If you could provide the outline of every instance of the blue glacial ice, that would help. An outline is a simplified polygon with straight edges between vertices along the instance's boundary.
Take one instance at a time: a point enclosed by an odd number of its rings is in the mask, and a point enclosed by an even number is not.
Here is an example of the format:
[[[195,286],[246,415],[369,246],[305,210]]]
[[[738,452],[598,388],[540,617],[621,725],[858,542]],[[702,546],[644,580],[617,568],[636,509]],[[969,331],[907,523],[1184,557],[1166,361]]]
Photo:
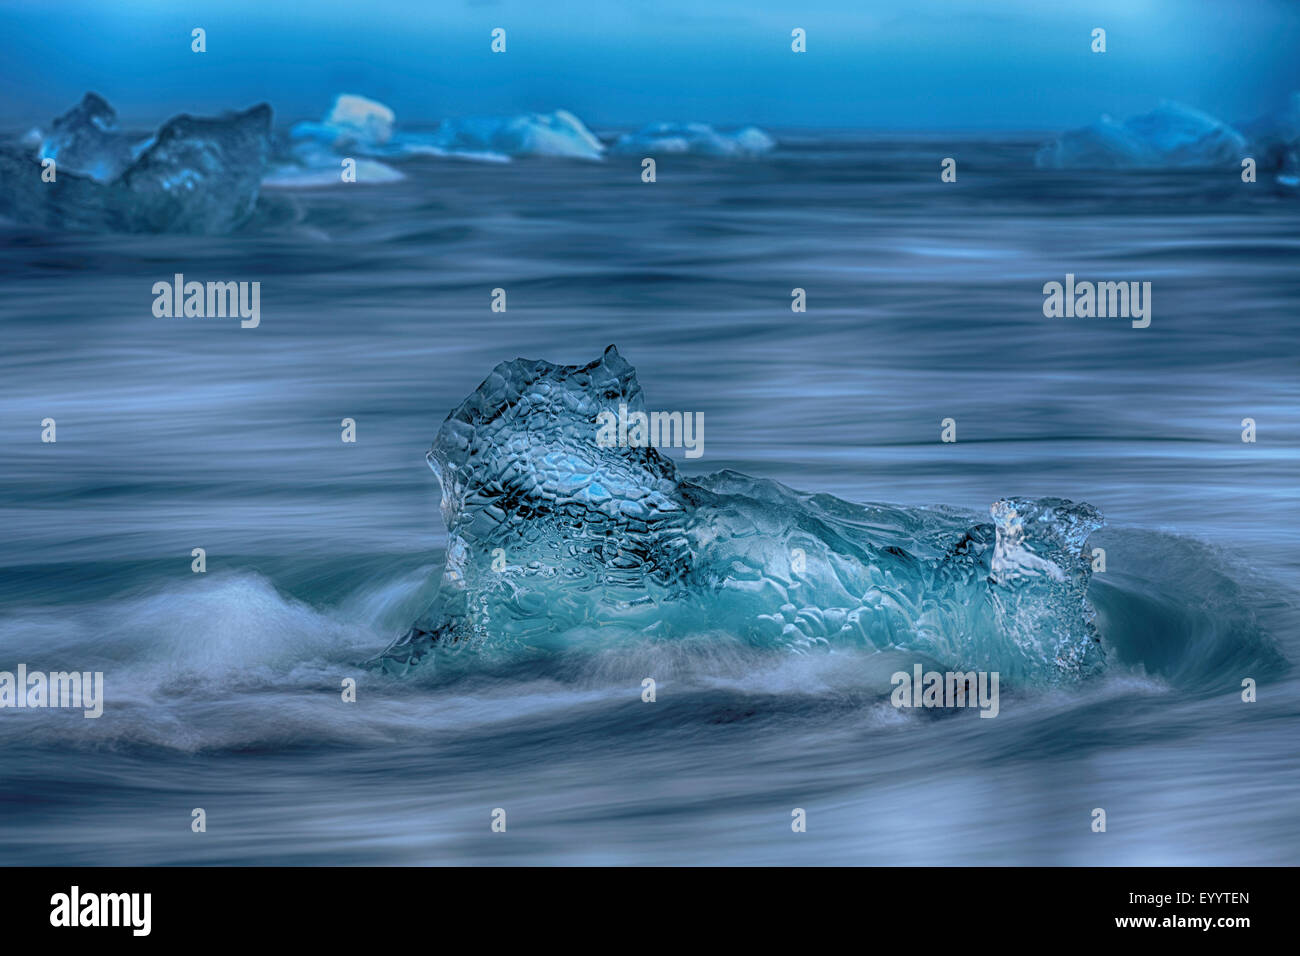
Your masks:
[[[200,118],[182,114],[170,119],[150,137],[134,142],[119,132],[111,107],[99,97],[89,93],[77,107],[60,117],[34,153],[22,148],[0,150],[0,214],[41,227],[96,231],[219,234],[231,231],[250,217],[256,204],[270,148],[271,109],[265,104],[214,118]],[[53,182],[42,182],[41,158],[54,158],[57,172]]]
[[[123,172],[135,157],[136,152],[132,138],[119,127],[116,112],[103,98],[92,92],[87,92],[80,103],[53,121],[51,133],[39,142],[38,158],[54,160],[63,171],[81,174],[100,182],[109,182]]]
[[[1292,93],[1281,108],[1249,122],[1241,124],[1242,131],[1251,141],[1251,154],[1256,160],[1260,170],[1275,172],[1280,183],[1293,188],[1300,186],[1300,91]]]
[[[322,121],[296,123],[290,131],[291,153],[289,161],[280,165],[267,180],[267,186],[313,185],[337,181],[340,157],[358,157],[357,182],[393,181],[402,178],[401,172],[378,161],[392,162],[422,156],[502,163],[516,157],[539,156],[601,159],[605,146],[576,116],[564,110],[502,117],[473,117],[445,119],[433,130],[401,130],[392,110],[380,102],[353,94],[340,94]]]
[[[492,154],[509,157],[548,156],[597,160],[603,157],[604,145],[576,116],[566,110],[557,110],[550,113],[532,113],[503,117],[468,117],[445,119],[427,140],[428,145],[458,155]]]
[[[340,94],[322,122],[300,122],[291,129],[293,139],[321,141],[339,149],[346,149],[353,145],[372,148],[381,147],[392,139],[395,125],[395,114],[388,106],[371,99],[353,94]]]
[[[631,412],[646,410],[634,370],[613,347],[585,367],[529,360],[505,361],[444,421],[426,458],[442,487],[441,510],[449,532],[446,563],[432,607],[374,663],[396,673],[447,655],[541,653],[591,641],[602,647],[620,639],[661,640],[724,632],[754,645],[803,652],[833,646],[875,652],[894,649],[956,667],[999,671],[1007,679],[1052,684],[1100,672],[1105,661],[1086,595],[1091,569],[1084,542],[1103,521],[1092,507],[1059,499],[1007,498],[992,504],[990,520],[953,509],[857,505],[729,471],[688,478],[654,447],[606,447],[597,443],[597,416],[625,402]]]
[[[1151,112],[1118,122],[1107,116],[1088,126],[1067,132],[1039,150],[1035,160],[1038,167],[1062,169],[1110,168],[1240,168],[1240,161],[1248,154],[1246,137],[1238,130],[1208,114],[1177,103],[1165,102]]]
[[[161,232],[226,233],[244,221],[253,213],[268,158],[271,126],[271,108],[264,103],[240,113],[228,113],[212,119],[180,115],[165,123],[114,183],[130,195],[129,222]]]
[[[262,188],[267,189],[302,189],[334,186],[343,181],[341,158],[333,153],[321,152],[300,154],[301,161],[276,164],[262,181]],[[403,173],[386,164],[362,157],[355,157],[355,182],[362,184],[375,184],[397,182],[406,178]]]
[[[388,106],[371,99],[353,94],[340,94],[321,122],[306,121],[295,124],[289,131],[289,148],[286,154],[281,152],[261,184],[266,188],[285,189],[334,186],[343,182],[343,159],[351,159],[354,181],[359,184],[374,184],[401,181],[406,177],[398,170],[376,158],[404,155],[399,142],[395,142],[396,116]]]
[[[775,139],[762,130],[751,125],[730,133],[721,132],[703,123],[653,123],[636,132],[622,135],[610,148],[611,153],[623,155],[655,156],[672,154],[717,157],[752,157],[771,151],[776,145]]]

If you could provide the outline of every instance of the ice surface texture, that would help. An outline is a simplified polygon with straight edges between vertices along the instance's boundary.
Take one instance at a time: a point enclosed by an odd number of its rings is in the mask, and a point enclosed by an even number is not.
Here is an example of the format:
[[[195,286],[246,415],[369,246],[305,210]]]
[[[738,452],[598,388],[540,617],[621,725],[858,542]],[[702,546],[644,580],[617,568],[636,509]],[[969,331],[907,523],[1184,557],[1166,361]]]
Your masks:
[[[450,536],[445,570],[431,609],[378,660],[383,668],[397,672],[442,653],[544,652],[573,642],[660,639],[722,631],[754,644],[804,651],[823,646],[908,650],[949,666],[1000,671],[1006,678],[1047,683],[1075,679],[1099,670],[1104,662],[1086,593],[1091,570],[1083,544],[1102,519],[1092,507],[1056,499],[1003,499],[992,506],[992,523],[955,510],[860,506],[729,471],[687,479],[655,448],[603,447],[596,442],[600,411],[646,410],[634,370],[612,347],[586,367],[519,359],[503,363],[444,421],[426,458],[442,484],[441,508]]]
[[[77,107],[55,121],[52,133],[41,143],[37,156],[7,151],[0,155],[0,213],[39,226],[103,231],[217,234],[229,232],[248,218],[256,203],[269,152],[271,109],[265,104],[212,119],[179,115],[166,122],[152,137],[134,145],[117,129],[115,113],[102,98],[89,93]],[[54,158],[57,174],[54,182],[42,182],[40,158]]]

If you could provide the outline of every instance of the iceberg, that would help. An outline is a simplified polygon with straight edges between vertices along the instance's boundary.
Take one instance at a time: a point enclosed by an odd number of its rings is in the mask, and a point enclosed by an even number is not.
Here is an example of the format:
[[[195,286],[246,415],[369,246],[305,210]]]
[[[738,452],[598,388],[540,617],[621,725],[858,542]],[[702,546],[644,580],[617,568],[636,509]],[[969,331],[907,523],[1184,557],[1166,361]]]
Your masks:
[[[469,117],[444,120],[428,139],[427,144],[452,154],[487,153],[514,157],[543,156],[594,159],[603,158],[604,145],[576,116],[562,109],[549,113],[532,113],[509,117]]]
[[[278,165],[262,179],[263,189],[302,189],[334,186],[342,182],[341,174],[343,170],[338,156],[332,153],[301,157],[301,162]],[[377,184],[401,181],[407,177],[395,168],[371,159],[355,158],[355,182],[362,184]]]
[[[1005,498],[992,505],[991,520],[953,509],[858,505],[730,471],[687,478],[654,447],[626,447],[597,442],[601,412],[646,409],[635,371],[611,345],[599,359],[580,367],[521,359],[503,363],[444,421],[426,457],[442,486],[441,509],[449,533],[446,562],[433,603],[372,665],[397,674],[452,654],[544,653],[589,640],[602,646],[622,638],[666,640],[722,630],[754,645],[805,652],[821,647],[903,651],[956,667],[1000,672],[1006,680],[1055,683],[1080,679],[1103,669],[1104,657],[1087,592],[1091,569],[1084,542],[1103,521],[1093,507],[1060,499]]]
[[[60,170],[85,175],[99,182],[108,182],[122,173],[135,157],[130,137],[119,128],[116,113],[103,98],[92,92],[87,92],[79,104],[53,121],[52,130],[39,144],[39,159],[53,159]]]
[[[748,126],[731,133],[720,132],[705,124],[697,123],[657,123],[646,126],[637,132],[622,135],[610,149],[611,153],[622,155],[652,155],[679,154],[718,157],[752,157],[768,152],[776,146],[775,140],[764,131],[754,126]]]
[[[343,94],[338,96],[325,122],[326,126],[337,131],[339,137],[355,139],[362,142],[381,144],[387,142],[392,136],[395,119],[393,111],[385,105],[358,95]]]
[[[1279,172],[1279,181],[1291,186],[1296,185],[1296,176],[1300,171],[1300,91],[1292,93],[1281,109],[1252,121],[1242,124],[1241,128],[1250,140],[1250,153],[1256,160],[1259,169]]]
[[[367,184],[396,182],[406,178],[401,172],[379,161],[374,157],[403,155],[401,144],[395,141],[395,112],[382,103],[356,94],[339,94],[322,122],[300,122],[291,127],[289,156],[274,167],[262,181],[265,188],[309,188],[335,185],[343,181],[341,161],[345,157],[355,160],[355,182]]]
[[[220,234],[238,227],[253,213],[270,147],[271,109],[265,104],[210,119],[181,114],[166,122],[153,136],[133,146],[117,136],[113,111],[102,99],[89,93],[79,106],[58,120],[36,156],[7,149],[0,154],[0,213],[42,227],[100,231]],[[53,182],[42,182],[41,157],[55,158],[57,175]]]
[[[1066,132],[1053,142],[1042,147],[1036,157],[1036,166],[1054,169],[1117,168],[1178,168],[1239,167],[1243,157],[1248,155],[1246,138],[1240,131],[1210,115],[1177,103],[1165,102],[1152,112],[1131,118],[1121,123],[1106,116],[1086,127]]]
[[[574,114],[561,110],[546,114],[529,113],[511,117],[468,117],[443,120],[433,131],[397,130],[394,111],[382,103],[354,94],[340,94],[322,122],[299,122],[290,129],[290,161],[277,168],[267,182],[268,186],[319,184],[336,181],[339,157],[366,157],[375,162],[358,171],[357,182],[392,181],[403,178],[399,172],[378,162],[429,156],[498,163],[509,162],[513,157],[542,156],[600,159],[605,147]]]
[[[127,223],[136,231],[223,233],[231,231],[253,214],[270,149],[271,108],[263,103],[240,113],[228,113],[216,118],[200,118],[181,114],[166,123],[113,185],[130,194]]]
[[[338,148],[346,148],[351,145],[377,147],[387,143],[394,135],[395,113],[382,103],[354,94],[339,94],[330,111],[322,122],[300,122],[292,128],[290,136],[299,140],[307,139],[319,141]]]

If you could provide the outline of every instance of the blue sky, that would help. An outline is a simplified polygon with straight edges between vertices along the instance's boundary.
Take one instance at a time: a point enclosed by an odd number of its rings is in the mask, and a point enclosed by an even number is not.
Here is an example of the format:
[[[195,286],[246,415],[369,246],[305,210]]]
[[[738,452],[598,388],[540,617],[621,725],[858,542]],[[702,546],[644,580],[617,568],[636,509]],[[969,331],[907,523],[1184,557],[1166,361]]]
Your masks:
[[[655,120],[698,120],[719,124],[896,129],[1056,129],[1079,125],[1105,111],[1123,117],[1173,98],[1233,121],[1267,112],[1300,83],[1300,3],[1278,0],[917,0],[889,4],[860,0],[530,0],[359,0],[178,2],[174,0],[0,2],[0,102],[6,127],[45,121],[93,89],[108,98],[128,121],[150,126],[178,110],[209,113],[268,100],[282,121],[320,115],[337,92],[355,92],[383,100],[405,120],[568,108],[594,126],[627,126]],[[1091,29],[1106,28],[1109,52],[1099,56],[1089,50]],[[507,29],[508,53],[490,53],[490,30]],[[208,53],[190,52],[190,29],[207,29]],[[790,52],[790,30],[807,30],[808,53]]]

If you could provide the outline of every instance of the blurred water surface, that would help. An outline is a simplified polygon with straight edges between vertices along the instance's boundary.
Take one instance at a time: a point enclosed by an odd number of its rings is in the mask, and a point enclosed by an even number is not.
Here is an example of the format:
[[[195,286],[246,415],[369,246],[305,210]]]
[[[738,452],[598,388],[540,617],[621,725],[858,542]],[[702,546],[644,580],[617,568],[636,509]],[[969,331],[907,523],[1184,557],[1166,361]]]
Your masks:
[[[753,163],[661,158],[657,184],[641,183],[639,161],[410,162],[404,183],[266,194],[255,222],[230,237],[49,235],[4,223],[0,317],[0,668],[105,670],[106,715],[21,711],[0,713],[0,861],[8,863],[1036,863],[1059,864],[1293,863],[1300,847],[1296,587],[1299,200],[1229,173],[1047,173],[1031,168],[1035,136],[966,141],[785,133],[778,153]],[[705,457],[677,463],[688,473],[730,468],[850,500],[952,505],[981,513],[1000,495],[1060,496],[1094,503],[1107,517],[1108,570],[1092,586],[1111,662],[1107,677],[1078,688],[1006,694],[997,720],[896,712],[877,692],[879,664],[850,653],[772,657],[721,635],[606,654],[559,656],[466,674],[387,679],[357,669],[423,610],[445,546],[434,479],[421,459],[441,420],[503,359],[590,362],[611,342],[637,367],[649,408],[704,412]],[[191,280],[261,281],[261,327],[245,331],[235,319],[155,319],[151,286],[179,271]],[[1042,285],[1065,277],[1152,282],[1153,322],[1044,318]],[[491,808],[508,808],[508,834],[489,833]],[[1240,703],[1242,678],[1260,680],[1259,703]],[[808,833],[790,833],[791,808],[809,810]],[[359,702],[342,705],[339,683],[357,676]],[[942,157],[958,158],[958,182],[939,182]],[[207,809],[208,834],[190,833],[190,809]],[[1107,808],[1109,832],[1090,833],[1092,808]],[[642,677],[659,680],[658,702],[640,702]],[[189,572],[193,547],[207,549],[207,575]],[[58,443],[38,441],[44,417],[57,419]],[[356,419],[358,443],[340,442],[340,420]],[[940,421],[955,418],[958,442],[939,442]],[[808,313],[790,312],[793,288],[807,290]],[[1257,421],[1258,443],[1241,442],[1242,418]],[[489,310],[495,287],[507,289],[508,312]]]

